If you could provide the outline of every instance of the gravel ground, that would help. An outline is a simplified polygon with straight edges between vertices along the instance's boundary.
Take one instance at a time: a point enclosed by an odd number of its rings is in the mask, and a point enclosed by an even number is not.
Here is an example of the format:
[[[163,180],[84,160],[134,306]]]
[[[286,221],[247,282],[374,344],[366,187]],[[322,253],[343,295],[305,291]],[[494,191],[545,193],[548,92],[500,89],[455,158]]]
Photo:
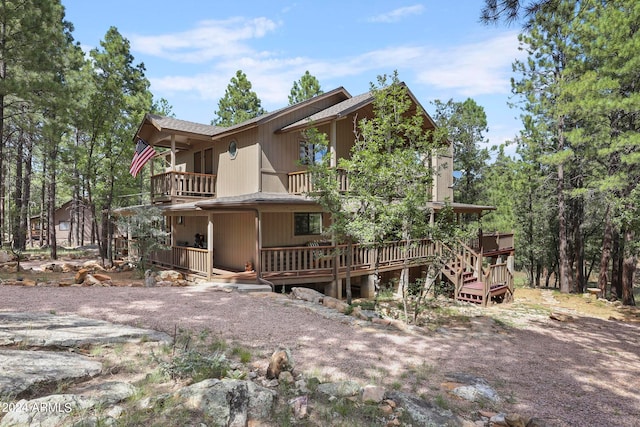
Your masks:
[[[481,317],[472,319],[470,328],[442,328],[435,332],[409,333],[369,326],[357,326],[338,316],[328,317],[276,294],[251,295],[216,291],[201,287],[173,288],[100,287],[72,288],[0,286],[0,311],[23,311],[67,313],[159,330],[172,335],[176,327],[194,331],[207,330],[233,344],[251,348],[254,355],[266,358],[278,345],[292,348],[297,370],[332,379],[349,378],[363,383],[372,382],[425,395],[444,394],[441,387],[447,373],[467,373],[484,378],[505,398],[500,410],[543,418],[550,426],[640,426],[640,324],[611,321],[580,317],[570,322],[554,322],[543,316],[531,316],[516,328],[501,325]]]

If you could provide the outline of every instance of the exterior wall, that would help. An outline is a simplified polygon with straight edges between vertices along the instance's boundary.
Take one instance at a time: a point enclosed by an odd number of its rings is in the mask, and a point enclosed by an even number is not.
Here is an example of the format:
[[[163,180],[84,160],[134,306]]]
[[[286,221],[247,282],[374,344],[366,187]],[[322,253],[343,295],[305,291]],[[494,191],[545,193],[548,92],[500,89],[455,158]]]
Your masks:
[[[448,199],[449,202],[453,202],[453,161],[452,144],[447,153],[443,155],[435,156],[432,161],[435,171],[432,196],[434,201],[444,201]]]
[[[294,212],[264,212],[262,215],[262,245],[264,248],[275,247],[298,246],[304,246],[312,241],[327,240],[327,236],[317,235],[294,236]],[[329,223],[329,215],[325,213],[322,221],[324,230]],[[308,210],[302,207],[296,212],[313,212],[313,210]]]
[[[255,258],[256,244],[257,239],[255,227],[255,214],[252,212],[233,212],[235,213],[213,214],[213,220],[214,224],[213,229],[214,240],[212,245],[215,251],[214,258],[214,267],[224,267],[243,271],[247,261],[256,262]]]
[[[193,246],[195,241],[195,234],[197,233],[205,236],[205,248],[207,247],[209,242],[206,242],[207,231],[208,223],[207,216],[202,216],[183,215],[177,216],[169,217],[172,222],[172,227],[174,235],[174,244],[177,246]]]
[[[229,138],[224,138],[213,143],[217,148],[213,154],[217,156],[218,174],[216,188],[216,193],[217,197],[233,196],[254,193],[259,191],[259,151],[260,147],[257,129],[253,128]],[[229,144],[233,141],[236,141],[238,150],[235,158],[231,158],[228,151]]]

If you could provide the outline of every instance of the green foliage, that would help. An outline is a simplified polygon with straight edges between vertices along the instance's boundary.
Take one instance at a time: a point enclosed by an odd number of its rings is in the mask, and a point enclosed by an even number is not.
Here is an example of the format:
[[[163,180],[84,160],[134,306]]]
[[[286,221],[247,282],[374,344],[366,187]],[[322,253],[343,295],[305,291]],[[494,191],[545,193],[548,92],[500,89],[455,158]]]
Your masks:
[[[205,379],[214,378],[219,379],[225,377],[229,369],[229,363],[224,354],[219,352],[213,353],[205,353],[195,350],[187,350],[174,356],[168,361],[160,363],[160,368],[163,373],[172,379],[190,379],[195,383]]]
[[[165,242],[169,234],[161,225],[164,220],[161,209],[154,207],[132,207],[130,210],[130,215],[120,217],[118,221],[118,227],[123,232],[127,232],[131,239],[132,243],[137,250],[138,258],[137,266],[142,273],[147,269],[146,262],[152,251],[167,249]]]
[[[261,115],[267,112],[261,106],[261,102],[256,93],[251,90],[252,86],[246,75],[240,70],[238,70],[225,91],[224,97],[219,100],[218,109],[215,113],[217,117],[210,123],[220,126],[231,126],[245,121]]]
[[[303,76],[299,80],[294,82],[288,98],[290,106],[291,105],[298,103],[323,93],[319,82],[316,77],[310,74],[308,69]]]
[[[483,132],[488,132],[486,115],[483,108],[472,99],[468,98],[463,102],[455,102],[451,99],[444,103],[438,99],[432,102],[435,106],[436,110],[433,117],[436,123],[446,134],[445,138],[453,143],[454,151],[454,170],[460,172],[462,176],[454,181],[454,201],[462,203],[485,203],[481,184],[486,164],[489,159],[489,151],[485,148],[480,148],[479,145],[485,142]],[[452,170],[445,173],[452,173]]]

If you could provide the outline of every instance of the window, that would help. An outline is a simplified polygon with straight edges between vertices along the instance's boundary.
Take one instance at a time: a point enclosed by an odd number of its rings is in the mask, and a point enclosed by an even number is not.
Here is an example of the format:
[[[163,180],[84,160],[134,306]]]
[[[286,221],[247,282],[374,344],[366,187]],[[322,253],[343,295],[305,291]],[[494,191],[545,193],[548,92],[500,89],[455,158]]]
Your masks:
[[[200,151],[194,153],[194,161],[193,172],[196,173],[202,173],[202,156]]]
[[[214,169],[213,164],[213,149],[209,148],[204,150],[204,173],[207,174],[213,174]]]
[[[318,163],[327,152],[326,148],[322,148],[322,147],[311,144],[306,141],[299,141],[299,159],[301,164],[306,165],[310,165]]]
[[[322,231],[322,213],[294,213],[294,235],[298,236],[303,235],[320,235]]]
[[[62,231],[68,231],[70,227],[70,223],[67,221],[60,221],[59,226],[59,230]]]
[[[237,155],[238,151],[237,142],[234,140],[229,143],[228,152],[231,159],[235,159]]]

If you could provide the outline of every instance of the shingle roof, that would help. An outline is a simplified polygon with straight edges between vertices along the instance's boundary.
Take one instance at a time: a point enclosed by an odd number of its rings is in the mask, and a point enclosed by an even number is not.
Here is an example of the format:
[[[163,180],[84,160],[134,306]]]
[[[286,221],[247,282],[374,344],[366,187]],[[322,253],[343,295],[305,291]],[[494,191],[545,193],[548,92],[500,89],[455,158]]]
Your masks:
[[[211,136],[222,131],[226,130],[226,128],[218,126],[202,124],[154,114],[147,114],[146,118],[155,126],[160,128],[162,130],[169,130],[190,133],[207,136]]]
[[[258,192],[236,196],[223,197],[197,202],[196,207],[203,209],[211,209],[227,207],[266,204],[316,204],[316,201],[305,196],[282,193]]]
[[[337,118],[345,115],[373,101],[373,97],[370,92],[368,92],[353,97],[318,112],[308,117],[286,126],[281,129],[281,131],[286,131],[307,125],[311,122],[316,123],[322,122],[333,118]]]

